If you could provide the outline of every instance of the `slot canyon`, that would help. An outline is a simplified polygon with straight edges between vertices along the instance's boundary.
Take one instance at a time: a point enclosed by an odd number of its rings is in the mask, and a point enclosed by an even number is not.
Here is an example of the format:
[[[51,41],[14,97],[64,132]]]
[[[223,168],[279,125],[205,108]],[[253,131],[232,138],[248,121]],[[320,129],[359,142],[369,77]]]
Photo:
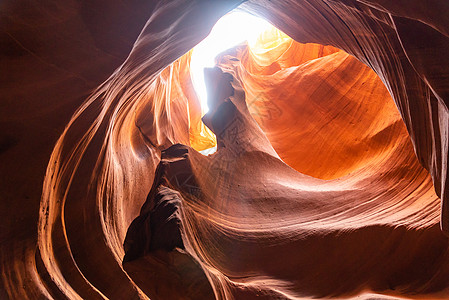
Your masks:
[[[0,299],[382,299],[449,299],[449,110],[449,3],[445,0],[418,1],[352,0],[267,0],[41,1],[5,1],[1,2],[0,200],[1,206]],[[216,67],[205,69],[208,110],[204,106],[192,78],[195,47],[205,39],[219,19],[234,12],[251,15],[273,24],[254,40],[238,44],[220,53],[215,59]]]

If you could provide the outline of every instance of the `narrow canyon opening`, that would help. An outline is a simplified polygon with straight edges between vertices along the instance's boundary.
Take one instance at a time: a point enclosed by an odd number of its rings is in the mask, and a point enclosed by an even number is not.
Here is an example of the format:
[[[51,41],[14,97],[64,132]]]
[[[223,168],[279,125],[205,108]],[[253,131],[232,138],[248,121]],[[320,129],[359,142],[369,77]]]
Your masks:
[[[184,97],[189,104],[189,142],[194,149],[206,155],[216,152],[216,137],[203,123],[200,118],[208,111],[206,87],[204,81],[204,68],[219,65],[224,69],[231,68],[235,71],[245,90],[247,105],[251,114],[265,133],[282,160],[299,172],[322,179],[334,179],[388,159],[392,147],[405,143],[412,147],[405,127],[393,100],[381,80],[373,70],[342,50],[334,47],[311,43],[303,44],[296,41],[263,19],[237,10],[229,13],[218,20],[206,38],[174,63],[178,65],[179,76],[172,76],[172,85],[179,88],[170,99],[171,103]],[[162,72],[173,72],[171,66]]]

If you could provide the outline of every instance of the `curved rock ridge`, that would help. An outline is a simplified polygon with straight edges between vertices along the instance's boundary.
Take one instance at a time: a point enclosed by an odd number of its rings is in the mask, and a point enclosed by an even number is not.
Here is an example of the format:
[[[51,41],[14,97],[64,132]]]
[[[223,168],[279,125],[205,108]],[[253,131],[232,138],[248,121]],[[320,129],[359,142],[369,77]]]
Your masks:
[[[300,44],[282,36],[282,41],[268,51],[263,52],[255,48],[243,48],[230,51],[219,58],[219,65],[236,75],[243,84],[249,110],[263,130],[281,158],[289,165],[302,173],[324,179],[332,179],[344,176],[379,159],[397,145],[407,143],[408,135],[395,105],[384,85],[373,71],[345,52],[332,47],[315,44]],[[259,65],[256,61],[263,61],[263,66]],[[270,70],[268,75],[264,70]],[[267,45],[260,45],[263,49]]]
[[[449,211],[446,207],[445,187],[448,181],[447,168],[448,144],[446,143],[448,131],[448,113],[447,86],[448,74],[445,67],[449,62],[446,56],[441,54],[449,48],[449,40],[444,30],[434,28],[447,27],[446,21],[439,21],[441,14],[449,11],[447,4],[438,3],[435,7],[429,5],[421,7],[416,3],[412,6],[420,9],[422,13],[412,13],[410,9],[386,4],[382,1],[340,1],[304,2],[288,1],[281,4],[268,1],[247,10],[254,11],[272,21],[274,25],[299,42],[311,42],[334,46],[351,54],[372,68],[385,84],[396,104],[405,123],[419,160],[431,173],[436,191],[442,200],[441,225],[446,233],[449,226],[449,219],[446,215]],[[441,8],[440,12],[432,13],[436,7]],[[257,2],[248,1],[248,7]],[[427,25],[436,23],[440,25]]]
[[[240,47],[220,57],[220,67],[235,76],[234,85],[239,92],[226,102],[225,124],[239,116],[234,132],[226,125],[217,140],[219,151],[210,157],[197,153],[216,144],[212,133],[204,127],[189,76],[189,50],[205,37],[218,18],[240,5],[242,1],[173,1],[133,2],[48,3],[20,2],[2,4],[2,60],[5,66],[1,115],[0,153],[2,220],[0,259],[1,275],[0,298],[19,299],[141,299],[156,298],[281,299],[323,298],[391,299],[404,298],[447,299],[447,240],[437,224],[447,233],[449,221],[447,204],[448,112],[449,48],[447,16],[449,9],[445,1],[394,3],[378,0],[245,1],[239,9],[265,18],[302,45],[291,41],[279,33],[275,45],[261,39],[259,49]],[[160,202],[161,211],[149,211],[149,220],[170,219],[174,208],[175,226],[164,227],[164,220],[149,225],[156,237],[169,228],[167,239],[149,237],[148,248],[122,265],[125,252],[123,244],[128,228],[146,202],[154,206],[155,197],[148,197],[152,183],[174,201]],[[168,168],[164,185],[155,179],[157,166],[165,162]],[[213,130],[221,126],[212,113],[209,122]],[[194,184],[182,185],[184,176],[194,180]],[[171,158],[160,157],[164,148]],[[183,178],[177,176],[180,161]]]
[[[438,202],[427,173],[419,164],[408,141],[390,150],[386,158],[380,158],[376,163],[342,178],[331,180],[321,180],[294,171],[280,159],[263,132],[248,111],[243,91],[235,80],[236,91],[229,100],[219,101],[204,118],[217,137],[218,149],[215,154],[205,157],[187,146],[177,144],[166,150],[159,165],[153,189],[162,184],[180,192],[182,199],[180,207],[181,224],[172,235],[180,234],[188,254],[200,263],[211,284],[217,299],[250,299],[258,297],[269,299],[296,299],[300,297],[350,297],[365,289],[381,293],[406,296],[420,294],[430,296],[447,289],[447,275],[449,271],[448,242],[437,228]],[[132,235],[143,227],[130,226],[125,246]],[[156,205],[154,193],[150,193],[145,206]],[[181,269],[176,262],[167,262],[167,269]],[[164,299],[171,294],[153,294],[154,299]],[[141,282],[143,274],[135,274],[136,281]],[[410,172],[412,178],[407,179],[404,168]],[[409,255],[402,256],[406,248]],[[152,257],[150,248],[146,254]],[[367,188],[376,185],[376,190]],[[399,176],[404,180],[393,180]],[[143,269],[150,269],[146,263]],[[164,283],[159,286],[164,291]]]

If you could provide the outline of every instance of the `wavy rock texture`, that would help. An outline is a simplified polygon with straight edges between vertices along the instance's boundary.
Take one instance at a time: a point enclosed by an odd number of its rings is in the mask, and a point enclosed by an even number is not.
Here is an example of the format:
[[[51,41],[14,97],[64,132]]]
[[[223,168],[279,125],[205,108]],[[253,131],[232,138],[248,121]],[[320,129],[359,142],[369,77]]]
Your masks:
[[[318,297],[404,298],[445,299],[448,295],[448,241],[439,228],[438,220],[446,233],[449,227],[447,183],[449,71],[448,6],[445,1],[351,1],[246,1],[240,8],[265,18],[298,42],[326,45],[296,44],[279,34],[276,44],[269,46],[269,37],[253,50],[241,46],[221,57],[220,66],[234,75],[237,92],[230,103],[216,108],[239,126],[229,126],[217,136],[220,150],[208,158],[196,152],[215,144],[213,137],[200,121],[199,105],[188,76],[189,50],[205,36],[218,18],[237,6],[241,1],[164,1],[147,4],[136,2],[47,3],[11,2],[1,3],[3,73],[0,146],[2,232],[1,265],[2,279],[1,298],[20,299],[53,298],[58,299],[201,298],[274,299]],[[148,230],[141,235],[149,240],[132,259],[123,265],[125,232],[139,213],[149,216]],[[155,238],[167,229],[174,242],[167,245]],[[175,226],[151,225],[157,219],[173,218]],[[175,146],[160,152],[177,143],[191,146]]]

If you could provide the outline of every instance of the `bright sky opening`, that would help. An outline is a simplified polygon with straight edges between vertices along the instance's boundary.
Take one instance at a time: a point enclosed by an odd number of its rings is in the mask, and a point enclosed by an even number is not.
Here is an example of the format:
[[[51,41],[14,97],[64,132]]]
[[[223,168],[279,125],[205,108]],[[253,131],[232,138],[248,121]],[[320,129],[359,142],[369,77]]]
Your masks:
[[[208,112],[207,100],[207,93],[204,78],[204,68],[215,66],[215,57],[222,52],[246,41],[250,44],[255,42],[261,34],[273,26],[265,20],[247,13],[239,12],[232,12],[219,19],[208,36],[193,49],[190,67],[191,76],[194,87],[200,101],[202,109],[202,115]]]

